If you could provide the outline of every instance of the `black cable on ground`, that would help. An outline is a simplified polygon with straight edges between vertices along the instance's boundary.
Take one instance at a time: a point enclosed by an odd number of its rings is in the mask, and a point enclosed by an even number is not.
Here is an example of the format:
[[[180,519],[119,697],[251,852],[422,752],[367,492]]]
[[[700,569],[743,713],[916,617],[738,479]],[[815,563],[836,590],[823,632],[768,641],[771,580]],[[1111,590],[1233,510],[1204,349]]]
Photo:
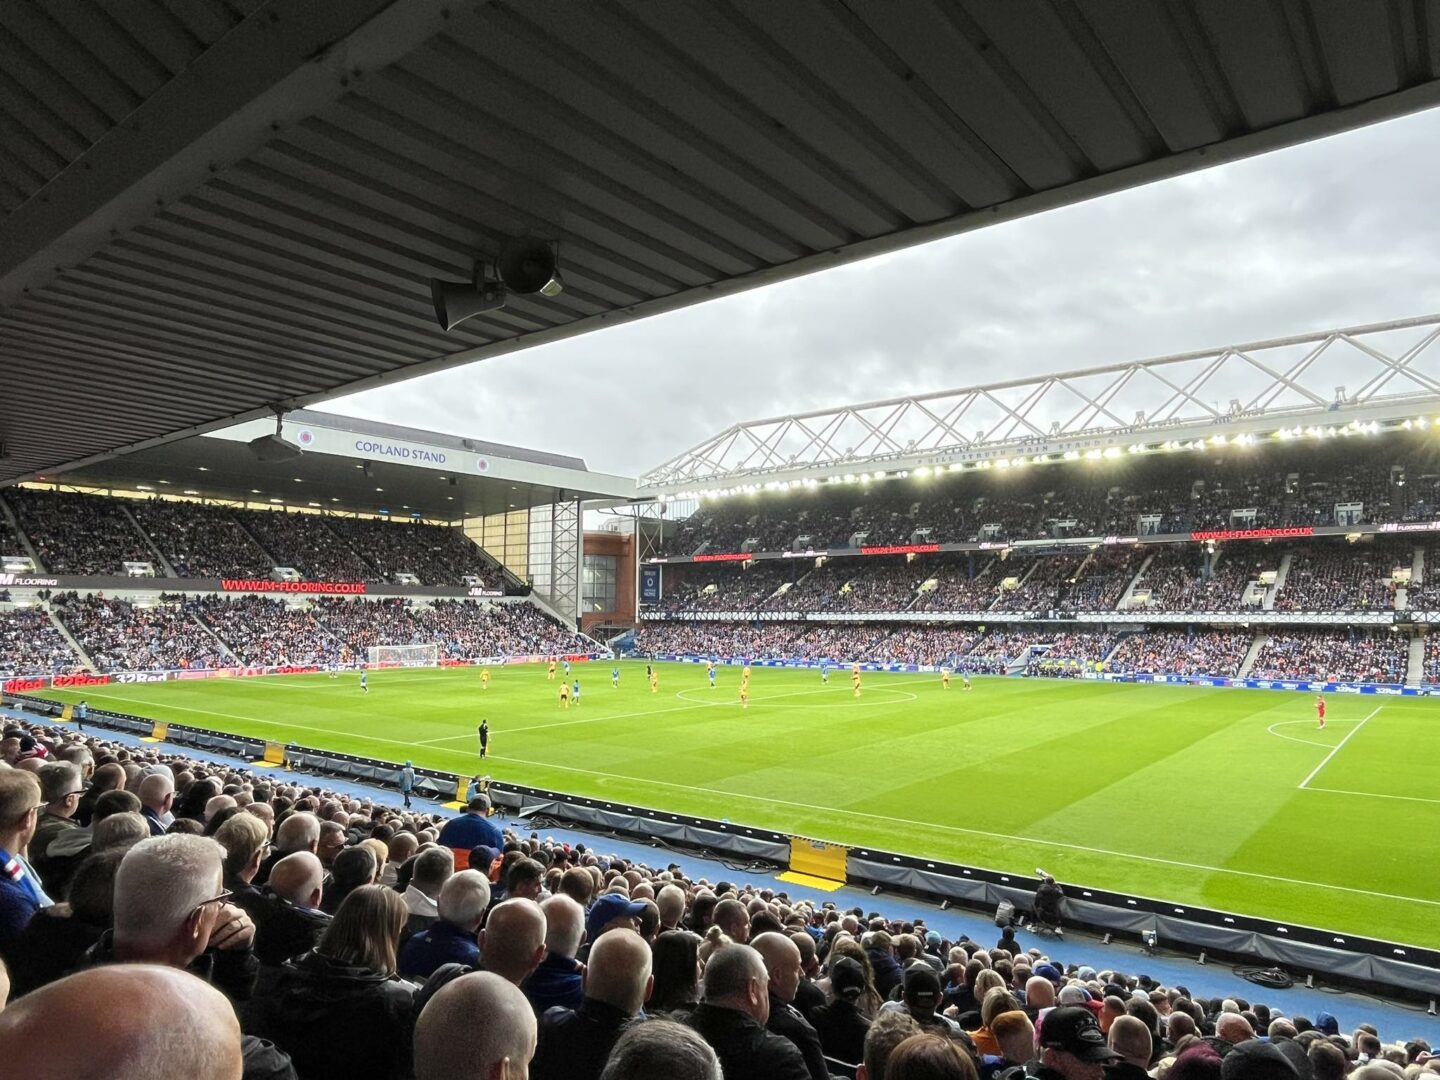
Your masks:
[[[1249,982],[1271,989],[1288,989],[1294,985],[1295,980],[1280,968],[1271,968],[1265,969],[1257,968],[1235,967],[1233,973]]]

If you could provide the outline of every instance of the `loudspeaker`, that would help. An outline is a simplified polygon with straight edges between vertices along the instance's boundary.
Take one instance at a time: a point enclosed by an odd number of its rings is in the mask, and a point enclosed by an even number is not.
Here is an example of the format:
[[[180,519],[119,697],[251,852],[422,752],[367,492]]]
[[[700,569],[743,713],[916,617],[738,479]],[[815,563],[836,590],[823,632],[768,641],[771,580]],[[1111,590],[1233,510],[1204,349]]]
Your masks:
[[[548,297],[558,296],[563,290],[563,283],[560,279],[555,251],[549,243],[532,238],[517,238],[507,242],[496,262],[496,272],[509,291],[521,294],[541,294]]]
[[[475,281],[469,282],[454,282],[431,279],[430,284],[432,303],[438,323],[448,332],[466,320],[476,315],[503,307],[505,300],[505,290],[497,283],[483,281],[481,267],[477,265]]]

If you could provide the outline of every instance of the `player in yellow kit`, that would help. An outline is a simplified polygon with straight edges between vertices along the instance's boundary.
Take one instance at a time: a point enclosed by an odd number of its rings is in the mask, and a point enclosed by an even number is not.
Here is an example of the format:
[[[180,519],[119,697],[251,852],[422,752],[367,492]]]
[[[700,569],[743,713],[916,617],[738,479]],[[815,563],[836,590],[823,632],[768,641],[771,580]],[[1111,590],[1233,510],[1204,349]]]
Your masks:
[[[652,693],[658,693],[658,672],[652,670],[650,677],[650,685]]]
[[[557,661],[553,658],[548,662],[547,680],[553,681],[556,675],[557,667]]]
[[[861,675],[858,664],[852,670],[851,676],[852,682],[853,696],[857,698],[861,697]]]
[[[559,690],[559,706],[568,709],[571,701],[569,684],[562,680]]]
[[[950,689],[951,681],[951,670],[947,667],[942,667],[941,670],[942,685],[943,689],[948,690]]]
[[[486,667],[481,670],[480,677],[482,685],[482,690],[487,690],[490,682],[490,673],[488,667]]]
[[[742,680],[748,682],[751,674],[751,668],[748,659],[742,667]]]
[[[742,709],[748,709],[748,702],[749,692],[747,683],[742,682],[739,693],[740,702]]]

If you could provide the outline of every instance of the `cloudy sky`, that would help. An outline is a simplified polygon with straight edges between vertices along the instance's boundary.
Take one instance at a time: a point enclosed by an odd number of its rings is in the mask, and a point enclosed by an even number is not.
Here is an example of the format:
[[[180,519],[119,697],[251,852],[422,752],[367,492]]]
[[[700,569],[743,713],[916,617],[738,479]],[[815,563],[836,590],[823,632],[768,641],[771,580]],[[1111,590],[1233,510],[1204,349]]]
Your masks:
[[[580,455],[593,468],[635,476],[736,421],[913,392],[922,392],[1440,311],[1440,217],[1433,197],[1440,158],[1440,109],[652,318],[330,403],[324,408],[346,414]]]

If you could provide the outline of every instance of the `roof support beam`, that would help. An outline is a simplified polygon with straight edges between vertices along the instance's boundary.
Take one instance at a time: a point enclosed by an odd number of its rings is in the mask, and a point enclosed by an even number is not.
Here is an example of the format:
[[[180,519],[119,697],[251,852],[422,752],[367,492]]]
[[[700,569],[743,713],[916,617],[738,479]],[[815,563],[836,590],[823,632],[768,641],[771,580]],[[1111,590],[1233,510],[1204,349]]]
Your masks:
[[[162,207],[194,191],[219,169],[247,157],[279,130],[315,114],[347,92],[350,83],[401,58],[441,30],[450,16],[451,0],[354,0],[318,4],[310,0],[270,0],[83,153],[0,225],[0,308],[48,282],[59,269],[76,265],[106,243],[148,220]]]

